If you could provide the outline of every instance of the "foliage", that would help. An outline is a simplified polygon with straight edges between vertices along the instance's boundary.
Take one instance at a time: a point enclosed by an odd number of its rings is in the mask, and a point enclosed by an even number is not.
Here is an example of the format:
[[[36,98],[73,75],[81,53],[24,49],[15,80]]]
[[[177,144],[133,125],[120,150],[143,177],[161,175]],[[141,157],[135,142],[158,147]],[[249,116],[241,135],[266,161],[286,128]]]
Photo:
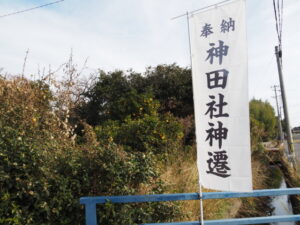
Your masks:
[[[146,113],[147,114],[152,114],[157,111],[158,103],[153,97],[150,92],[146,92],[138,93],[137,90],[131,87],[130,82],[126,77],[123,72],[119,71],[107,74],[102,71],[101,70],[98,82],[85,93],[86,98],[88,99],[88,103],[79,110],[87,121],[88,122],[93,125],[99,124],[107,120],[116,120],[123,121],[128,115],[135,118]]]
[[[39,153],[33,148],[21,137],[19,132],[12,128],[5,126],[4,127],[1,122],[0,135],[0,162],[1,160],[0,169],[1,173],[0,180],[0,190],[1,188],[0,197],[0,219],[3,223],[1,224],[32,224],[35,222],[42,222],[38,219],[47,216],[47,211],[43,206],[49,193],[47,189],[48,185],[46,185],[43,169],[41,168],[42,162]]]
[[[88,102],[79,108],[77,110],[81,117],[86,120],[89,124],[94,125],[100,124],[100,123],[109,119],[116,120],[124,118],[128,115],[122,113],[117,110],[125,111],[126,114],[126,109],[120,108],[123,105],[118,105],[122,102],[126,102],[128,97],[135,100],[133,101],[130,106],[126,105],[126,107],[132,107],[136,108],[136,101],[137,101],[135,93],[130,87],[127,79],[122,71],[118,71],[111,73],[107,74],[101,70],[97,81],[90,89],[83,93]]]
[[[147,83],[153,92],[156,99],[158,99],[161,105],[160,112],[170,112],[174,115],[178,117],[185,117],[194,114],[193,100],[192,79],[191,70],[187,68],[182,68],[175,64],[170,65],[159,65],[153,68],[148,68],[145,74],[146,79]]]
[[[256,150],[260,148],[260,145],[263,140],[262,139],[264,131],[264,127],[262,123],[261,123],[257,120],[251,116],[250,117],[250,126],[251,144],[251,148],[252,150]]]
[[[171,65],[160,65],[154,68],[148,68],[144,75],[130,71],[126,73],[122,71],[118,71],[107,73],[100,71],[99,76],[95,84],[86,90],[83,94],[85,101],[76,110],[79,115],[91,125],[99,125],[108,120],[117,120],[121,121],[130,115],[132,116],[140,114],[139,108],[143,108],[145,114],[153,110],[147,102],[143,102],[146,99],[160,102],[159,113],[165,113],[169,112],[178,117],[184,117],[193,114],[193,101],[191,73],[190,69],[180,67],[175,64]]]
[[[68,138],[73,134],[71,125],[66,120],[61,118],[59,114],[53,109],[53,105],[57,98],[52,93],[48,85],[42,81],[32,81],[22,78],[15,77],[17,78],[7,79],[0,78],[0,119],[3,126],[7,126],[15,129],[19,132],[20,138],[27,138],[36,143],[39,143],[46,139],[51,139],[53,145],[66,143],[66,140],[73,141]]]
[[[164,184],[160,179],[158,170],[155,165],[157,159],[151,151],[146,152],[136,151],[125,152],[123,147],[100,138],[99,142],[89,143],[88,137],[78,145],[74,140],[67,121],[56,114],[52,107],[54,99],[48,87],[41,82],[33,82],[17,78],[9,80],[2,79],[0,97],[1,101],[0,134],[0,200],[0,223],[17,225],[22,224],[82,224],[84,217],[83,207],[79,205],[79,198],[83,196],[96,195],[125,195],[142,193],[147,194],[164,192]],[[148,222],[147,219],[171,220],[178,212],[178,207],[172,203],[166,204],[155,204],[135,206],[129,205],[112,207],[104,206],[101,216],[101,221],[105,224],[123,224],[130,221],[130,224]],[[140,114],[131,119],[139,120],[142,115],[156,115],[154,100],[142,98],[142,103],[149,107],[149,111],[145,110],[139,110]],[[84,132],[94,132],[86,127]],[[163,129],[172,129],[166,125]]]
[[[49,104],[52,98],[50,91],[47,85],[46,85],[41,82],[31,82],[20,78],[8,81],[0,78],[0,115],[3,125],[11,126],[23,132],[22,136],[30,136],[37,135],[37,130],[42,130],[46,129],[49,124],[51,118],[52,118],[49,114]],[[35,110],[39,106],[39,111]]]
[[[272,139],[277,136],[276,135],[276,131],[277,133],[276,126],[277,121],[276,119],[274,110],[272,106],[266,101],[264,102],[261,100],[252,99],[250,102],[250,110],[251,126],[252,134],[254,139],[258,139],[260,136],[263,141],[266,141]]]
[[[104,140],[108,142],[114,142],[119,144],[123,146],[126,151],[133,152],[139,152],[159,154],[162,156],[172,152],[174,153],[176,149],[181,146],[182,141],[183,133],[181,125],[171,114],[167,114],[160,116],[157,114],[149,115],[144,113],[144,116],[139,118],[134,119],[128,116],[123,123],[119,123],[115,121],[110,121],[106,122],[103,126],[97,126],[95,130],[99,141]]]
[[[157,172],[153,166],[153,162],[151,154],[132,153],[126,153],[116,145],[108,145],[98,148],[85,150],[77,149],[63,149],[59,151],[51,152],[41,151],[35,147],[30,145],[26,139],[18,139],[18,133],[13,129],[5,127],[1,127],[0,131],[1,165],[1,178],[0,182],[1,190],[0,199],[1,197],[0,218],[7,224],[82,224],[84,216],[81,208],[79,204],[79,198],[83,196],[92,195],[124,195],[135,194],[139,189],[141,184],[145,184],[152,193],[159,193],[162,191]],[[163,218],[168,218],[169,214],[176,213],[176,208],[172,205],[161,205],[157,204],[150,207],[136,207],[136,212],[132,206],[130,216],[126,213],[127,221],[136,222],[144,222],[143,217],[139,216],[141,214],[151,218],[156,216],[151,214],[160,210],[165,209],[165,211],[159,211]],[[118,216],[110,218],[110,213],[104,215],[102,211],[102,221],[110,221],[110,224],[123,224]],[[114,213],[119,215],[120,211],[124,211],[123,207],[118,207]],[[124,206],[127,211],[129,206]]]

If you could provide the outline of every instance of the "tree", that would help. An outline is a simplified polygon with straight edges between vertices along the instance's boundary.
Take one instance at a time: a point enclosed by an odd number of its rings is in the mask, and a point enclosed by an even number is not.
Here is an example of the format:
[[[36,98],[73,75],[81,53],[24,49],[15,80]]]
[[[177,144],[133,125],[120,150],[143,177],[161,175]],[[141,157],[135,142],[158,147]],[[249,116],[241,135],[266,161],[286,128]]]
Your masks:
[[[262,129],[261,136],[262,140],[265,141],[272,139],[276,136],[276,131],[277,133],[276,126],[277,121],[276,118],[275,113],[273,108],[270,104],[269,102],[260,100],[252,99],[250,102],[250,112],[251,124],[254,125],[254,123],[256,128],[258,128],[259,127],[261,131]],[[251,128],[254,129],[253,125]]]
[[[193,104],[193,96],[191,70],[187,68],[182,68],[175,64],[169,65],[159,65],[153,68],[149,66],[144,75],[131,71],[124,72],[118,71],[107,73],[100,71],[99,77],[96,83],[86,91],[83,95],[86,100],[79,109],[79,113],[90,125],[98,125],[108,120],[123,120],[129,115],[138,114],[137,109],[142,107],[147,110],[143,100],[146,98],[152,98],[158,100],[160,104],[159,113],[165,113],[169,112],[178,117],[184,118],[194,113]]]
[[[88,90],[82,94],[87,100],[81,107],[77,109],[82,118],[86,120],[89,124],[93,125],[97,125],[104,121],[111,119],[119,119],[116,111],[115,110],[115,105],[131,91],[127,79],[122,71],[117,71],[110,73],[106,74],[104,71],[100,71],[99,77],[97,82]],[[110,114],[113,109],[114,113]]]
[[[146,81],[153,93],[155,98],[160,102],[161,106],[160,111],[163,112],[170,112],[175,116],[183,118],[194,113],[193,100],[192,80],[191,71],[189,68],[182,68],[175,64],[169,65],[159,65],[153,68],[149,67],[145,73]]]

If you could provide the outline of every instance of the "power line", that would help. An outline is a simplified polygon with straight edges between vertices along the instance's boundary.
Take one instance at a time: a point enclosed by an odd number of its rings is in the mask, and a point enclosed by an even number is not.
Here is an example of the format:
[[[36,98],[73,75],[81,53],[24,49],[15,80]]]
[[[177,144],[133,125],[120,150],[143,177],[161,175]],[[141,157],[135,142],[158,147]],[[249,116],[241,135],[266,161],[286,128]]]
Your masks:
[[[64,1],[65,0],[61,0],[57,1],[49,3],[35,7],[26,9],[25,10],[17,11],[12,13],[1,15],[0,18],[6,17],[22,13],[34,10],[40,8],[55,4],[59,3]]]
[[[280,38],[282,42],[282,31],[283,17],[283,0],[281,0],[281,10],[280,8],[281,13],[280,26]]]
[[[273,4],[275,19],[276,27],[277,37],[278,35],[279,46],[281,46],[282,42],[282,31],[283,13],[283,0],[273,0]]]
[[[280,43],[279,31],[278,24],[278,19],[277,12],[278,14],[277,10],[275,0],[273,0],[273,4],[275,19],[276,27],[277,35]]]

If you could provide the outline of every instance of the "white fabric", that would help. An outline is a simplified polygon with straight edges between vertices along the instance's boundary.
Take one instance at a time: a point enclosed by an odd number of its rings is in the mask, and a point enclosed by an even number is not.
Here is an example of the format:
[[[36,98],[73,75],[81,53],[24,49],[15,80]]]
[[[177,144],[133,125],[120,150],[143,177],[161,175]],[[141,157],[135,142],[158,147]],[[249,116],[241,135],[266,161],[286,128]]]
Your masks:
[[[245,0],[237,0],[221,6],[217,6],[205,11],[189,15],[193,83],[195,114],[197,149],[197,163],[201,184],[206,188],[225,191],[252,191],[251,155],[250,146],[249,112],[248,91],[246,26],[245,21]],[[208,88],[208,75],[205,73],[225,69],[228,71],[227,84],[224,88],[220,87]],[[222,123],[224,128],[228,129],[227,138],[221,139],[222,142],[220,147],[217,139],[212,138],[212,146],[210,146],[208,136],[208,131],[211,127],[209,123],[214,124],[213,130],[218,128],[218,122]],[[224,46],[228,46],[227,55],[223,55],[222,62],[219,61],[220,57],[210,57],[207,51],[213,47],[219,47],[220,41],[223,41]],[[228,114],[228,117],[214,117],[220,113],[220,107],[216,106],[220,101],[220,95],[224,95],[224,101],[227,105],[222,106],[223,114]],[[233,26],[221,33],[221,25],[223,20],[230,24],[230,17],[234,24],[234,31]],[[224,150],[229,159],[216,161],[216,154]],[[207,104],[213,101],[217,102],[213,105],[215,110],[211,119],[209,113],[205,114],[209,108]],[[203,28],[205,24],[209,24],[211,28],[206,37]],[[213,174],[215,173],[224,175],[228,177],[223,177]],[[210,171],[208,161],[213,160],[210,164],[211,169]],[[224,168],[224,163],[230,170]],[[208,156],[210,151],[213,156]],[[214,46],[210,45],[213,42]],[[214,99],[210,98],[212,95]],[[213,173],[206,173],[209,171]]]

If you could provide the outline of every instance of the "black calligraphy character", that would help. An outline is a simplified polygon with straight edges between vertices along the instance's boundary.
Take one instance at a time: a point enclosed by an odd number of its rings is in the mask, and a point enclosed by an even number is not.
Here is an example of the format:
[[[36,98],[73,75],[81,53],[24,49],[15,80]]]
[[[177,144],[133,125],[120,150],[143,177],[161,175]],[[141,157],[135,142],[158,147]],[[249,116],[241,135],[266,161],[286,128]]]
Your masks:
[[[223,123],[219,121],[218,122],[218,128],[214,129],[214,124],[209,122],[208,124],[212,127],[211,128],[207,130],[206,129],[207,137],[205,141],[209,141],[209,145],[212,146],[213,146],[213,140],[214,138],[217,142],[218,140],[218,146],[220,150],[222,146],[222,142],[224,138],[225,141],[227,138],[228,129],[223,127]]]
[[[206,116],[208,113],[211,120],[214,116],[216,118],[223,117],[229,117],[229,114],[227,113],[223,113],[223,107],[229,104],[226,102],[224,102],[224,95],[219,93],[219,102],[220,103],[216,104],[215,97],[214,95],[209,95],[209,98],[213,100],[205,105],[209,106],[208,107],[208,109],[205,114]]]
[[[208,174],[212,174],[220,177],[225,178],[230,176],[229,171],[230,170],[232,170],[228,167],[228,163],[227,159],[228,159],[227,153],[224,149],[223,151],[218,151],[211,153],[213,152],[208,152],[208,155],[211,157],[207,160],[208,166],[208,171],[205,172]]]
[[[207,22],[203,27],[201,31],[201,35],[200,36],[208,38],[206,37],[214,32],[212,30],[211,24],[207,24]]]
[[[225,46],[223,41],[219,40],[219,47],[214,47],[215,45],[215,43],[212,43],[208,44],[212,47],[206,52],[208,53],[208,57],[205,59],[207,60],[209,59],[210,64],[213,64],[214,57],[218,58],[219,60],[219,65],[221,65],[222,64],[223,56],[227,56],[228,52],[229,46],[226,45]]]
[[[225,88],[227,83],[227,79],[229,72],[227,70],[223,69],[219,70],[218,70],[206,73],[207,77],[207,87],[210,89],[216,88],[220,88],[224,89]]]
[[[222,19],[221,28],[221,32],[225,33],[230,31],[230,27],[233,32],[235,29],[235,21],[231,18],[229,18],[229,21],[223,20]]]

